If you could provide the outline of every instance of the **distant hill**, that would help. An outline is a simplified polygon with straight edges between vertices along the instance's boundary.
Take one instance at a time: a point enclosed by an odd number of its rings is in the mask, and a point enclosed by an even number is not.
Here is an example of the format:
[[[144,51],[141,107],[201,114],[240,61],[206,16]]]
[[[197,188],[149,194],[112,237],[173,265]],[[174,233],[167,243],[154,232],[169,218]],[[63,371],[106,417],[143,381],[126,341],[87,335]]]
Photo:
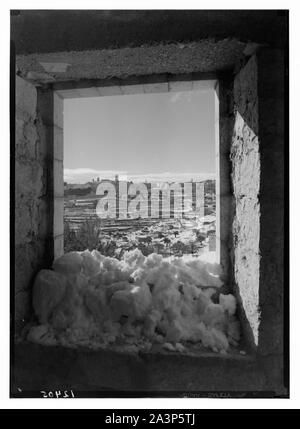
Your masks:
[[[96,182],[90,182],[83,184],[71,184],[65,183],[64,188],[64,193],[65,197],[74,197],[78,196],[82,197],[85,196],[94,197],[96,194],[96,189],[100,182],[94,181]],[[215,185],[215,180],[208,180],[204,181],[204,190],[205,194],[209,193],[211,194],[215,194],[216,184]],[[110,182],[114,183],[116,182],[112,181]]]
[[[84,196],[89,195],[92,191],[93,193],[93,187],[91,183],[81,184],[69,184],[65,183],[64,188],[64,195],[67,196]]]

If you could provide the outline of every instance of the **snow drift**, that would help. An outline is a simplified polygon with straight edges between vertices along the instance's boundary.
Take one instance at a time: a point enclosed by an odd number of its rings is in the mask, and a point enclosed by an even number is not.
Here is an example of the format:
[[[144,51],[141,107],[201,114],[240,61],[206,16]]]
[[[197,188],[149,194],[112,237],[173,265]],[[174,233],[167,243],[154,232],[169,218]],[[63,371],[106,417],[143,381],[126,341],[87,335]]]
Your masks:
[[[53,270],[41,270],[36,277],[33,289],[33,306],[40,325],[31,327],[28,336],[28,340],[45,344],[80,345],[99,347],[117,344],[124,346],[130,346],[132,350],[150,349],[156,342],[169,350],[184,351],[188,343],[200,344],[216,352],[226,353],[230,345],[236,345],[239,340],[239,323],[235,317],[236,303],[234,296],[215,293],[221,285],[219,266],[193,258],[173,258],[165,259],[160,255],[153,253],[146,258],[138,249],[125,253],[121,260],[101,255],[98,251],[70,252],[56,259],[53,264]]]

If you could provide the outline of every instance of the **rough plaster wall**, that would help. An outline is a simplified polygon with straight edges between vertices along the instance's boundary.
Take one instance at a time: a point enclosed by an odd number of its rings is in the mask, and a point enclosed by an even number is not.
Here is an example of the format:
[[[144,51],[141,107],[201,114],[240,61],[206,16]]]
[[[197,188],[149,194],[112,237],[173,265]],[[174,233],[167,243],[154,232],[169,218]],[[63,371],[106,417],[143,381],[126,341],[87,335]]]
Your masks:
[[[259,248],[260,230],[260,207],[258,198],[260,190],[260,160],[258,130],[258,105],[257,82],[257,67],[256,58],[254,55],[242,69],[235,78],[234,86],[235,119],[231,149],[232,171],[232,179],[235,202],[235,216],[233,224],[234,259],[235,260],[234,269],[235,282],[237,286],[237,291],[243,307],[246,318],[250,326],[255,344],[258,345],[259,311],[259,278],[260,256]]]
[[[17,330],[23,325],[30,311],[30,304],[31,300],[30,289],[31,282],[35,274],[45,262],[45,253],[46,245],[49,239],[49,205],[47,201],[47,148],[45,140],[44,128],[40,118],[37,113],[37,91],[35,87],[16,76],[16,111],[15,134],[15,251],[15,317]]]
[[[236,112],[231,154],[233,166],[232,176],[236,208],[236,213],[233,228],[234,240],[235,278],[237,290],[258,351],[262,355],[270,355],[279,357],[277,364],[278,370],[282,367],[284,316],[284,293],[289,284],[284,284],[284,188],[285,184],[284,171],[285,144],[284,121],[285,107],[284,103],[285,89],[284,81],[285,64],[283,51],[275,49],[261,49],[248,62],[235,78],[234,95]]]
[[[227,39],[219,41],[208,39],[197,42],[172,44],[159,44],[150,46],[130,47],[118,49],[107,49],[81,52],[71,51],[43,54],[19,55],[16,59],[16,66],[21,76],[27,79],[44,83],[48,83],[68,81],[80,81],[80,79],[97,79],[124,78],[131,76],[149,75],[166,73],[177,74],[199,72],[206,73],[229,69],[242,57],[246,44],[234,39]]]

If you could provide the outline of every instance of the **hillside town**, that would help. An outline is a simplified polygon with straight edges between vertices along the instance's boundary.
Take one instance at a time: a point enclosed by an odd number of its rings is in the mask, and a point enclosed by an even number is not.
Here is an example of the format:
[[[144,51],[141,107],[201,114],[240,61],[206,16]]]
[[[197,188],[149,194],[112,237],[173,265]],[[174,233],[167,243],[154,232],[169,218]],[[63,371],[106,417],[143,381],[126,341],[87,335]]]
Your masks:
[[[189,210],[185,210],[181,213],[170,212],[170,216],[165,216],[161,202],[156,202],[159,209],[158,216],[141,217],[137,216],[133,218],[121,212],[121,205],[117,204],[116,217],[98,218],[96,210],[98,201],[97,188],[102,181],[98,178],[84,184],[64,184],[64,219],[65,251],[95,249],[108,256],[121,258],[125,251],[138,249],[146,256],[152,253],[158,253],[165,257],[172,256],[181,256],[188,254],[196,256],[213,255],[216,249],[216,203],[215,180],[207,180],[202,183],[204,194],[203,206],[199,209],[195,201],[189,201]],[[149,215],[151,203],[151,191],[157,187],[161,187],[161,183],[149,183],[145,183],[149,193]],[[120,182],[117,175],[114,181],[109,181],[116,185],[117,193],[120,188]],[[190,184],[193,189],[197,184],[191,179]],[[128,187],[133,182],[127,182]]]

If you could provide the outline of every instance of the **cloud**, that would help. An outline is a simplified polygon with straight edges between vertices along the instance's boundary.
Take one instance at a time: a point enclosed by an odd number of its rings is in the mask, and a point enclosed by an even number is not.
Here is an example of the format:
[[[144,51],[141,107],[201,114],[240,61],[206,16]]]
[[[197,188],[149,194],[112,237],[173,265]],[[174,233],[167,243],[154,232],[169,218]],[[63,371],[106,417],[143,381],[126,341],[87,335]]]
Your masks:
[[[104,170],[98,170],[87,168],[74,168],[76,169],[64,168],[64,181],[71,183],[85,183],[94,179],[98,177],[101,179],[114,179],[116,174],[120,175],[126,174],[126,171]]]
[[[125,180],[137,182],[184,182],[192,180],[197,181],[201,181],[211,179],[215,179],[215,173],[198,173],[188,172],[180,173],[166,172],[158,173],[136,174],[130,174],[126,171],[108,170],[98,170],[86,168],[67,169],[67,167],[64,171],[64,181],[71,183],[87,183],[87,182],[97,178],[110,180],[114,179],[117,174],[120,180]]]
[[[180,173],[164,172],[162,173],[155,173],[128,175],[131,180],[138,182],[146,182],[144,181],[151,182],[186,182],[192,179],[195,181],[201,181],[211,179],[215,179],[215,173],[195,173],[191,172],[187,173]]]

